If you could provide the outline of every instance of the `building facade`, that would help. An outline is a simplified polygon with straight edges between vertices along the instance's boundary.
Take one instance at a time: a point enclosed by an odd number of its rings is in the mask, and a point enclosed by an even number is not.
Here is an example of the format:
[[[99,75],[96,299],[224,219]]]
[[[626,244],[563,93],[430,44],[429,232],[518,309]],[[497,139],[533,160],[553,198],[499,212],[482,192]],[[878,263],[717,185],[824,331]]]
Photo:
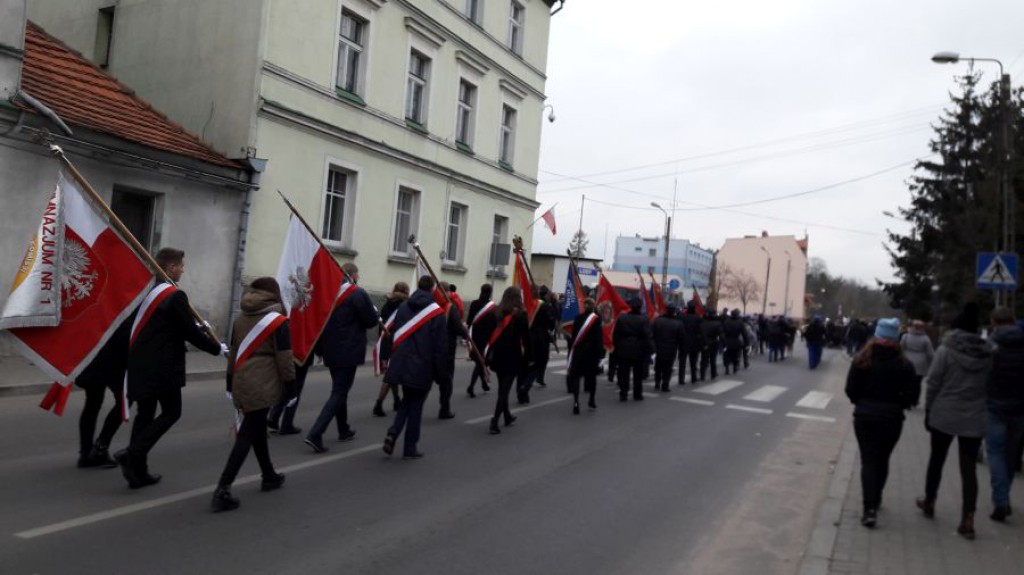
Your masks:
[[[500,290],[508,279],[507,247],[514,235],[524,235],[534,216],[549,29],[554,0],[336,0],[309,2],[278,0],[84,0],[70,5],[60,0],[32,0],[31,17],[128,84],[176,120],[230,154],[267,159],[260,190],[252,199],[244,276],[274,275],[290,214],[276,192],[286,194],[340,260],[358,263],[365,288],[383,294],[396,281],[407,281],[416,259],[409,237],[414,236],[442,279],[468,286],[492,280]]]
[[[555,294],[564,294],[570,265],[569,257],[564,254],[533,253],[530,259],[531,271],[535,282],[538,286],[546,284]],[[582,287],[594,288],[598,281],[598,266],[602,260],[598,258],[589,258],[583,257],[577,259],[579,276]]]
[[[750,236],[727,239],[717,254],[717,283],[719,287],[718,308],[745,309],[748,314],[763,313],[770,316],[782,315],[799,320],[804,318],[806,280],[808,239],[799,240],[794,236],[770,236],[764,231],[761,236]],[[729,290],[726,277],[731,274],[744,278],[756,286],[755,297],[749,298],[745,306],[742,300]]]
[[[670,239],[667,273],[678,277],[681,284],[679,289],[696,287],[703,291],[707,288],[714,255],[712,251],[683,239]],[[660,281],[664,264],[665,246],[664,238],[649,238],[637,236],[617,236],[612,271],[633,272],[638,265],[643,273],[651,273]]]

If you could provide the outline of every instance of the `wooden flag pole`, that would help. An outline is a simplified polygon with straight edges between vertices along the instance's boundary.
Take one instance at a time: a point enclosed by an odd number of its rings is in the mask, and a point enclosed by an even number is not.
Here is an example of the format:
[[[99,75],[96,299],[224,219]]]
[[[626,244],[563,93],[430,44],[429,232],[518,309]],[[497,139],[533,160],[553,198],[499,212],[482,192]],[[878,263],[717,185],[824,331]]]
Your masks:
[[[55,144],[48,143],[50,151],[63,165],[90,198],[93,204],[101,210],[125,241],[127,241],[133,250],[143,261],[154,275],[175,287],[177,283],[169,277],[166,272],[113,211],[109,206],[65,155],[63,150]],[[212,329],[190,302],[189,309],[192,316],[199,323],[210,338],[220,346],[221,342]]]

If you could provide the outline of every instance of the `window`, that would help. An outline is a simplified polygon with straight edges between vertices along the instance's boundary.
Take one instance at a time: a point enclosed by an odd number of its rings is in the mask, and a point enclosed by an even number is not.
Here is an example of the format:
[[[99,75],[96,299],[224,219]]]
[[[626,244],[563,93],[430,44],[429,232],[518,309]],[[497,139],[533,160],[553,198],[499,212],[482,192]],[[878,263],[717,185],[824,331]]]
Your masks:
[[[115,188],[112,196],[111,209],[131,232],[143,247],[150,251],[154,243],[154,219],[156,195],[133,192]]]
[[[422,125],[426,124],[427,89],[429,80],[429,73],[430,59],[414,50],[410,53],[407,85],[405,118]]]
[[[392,252],[397,254],[410,255],[410,246],[408,239],[411,234],[417,233],[417,229],[419,194],[416,190],[399,187],[396,209]]]
[[[513,153],[515,141],[515,135],[516,117],[517,113],[515,109],[507,105],[503,105],[502,111],[499,150],[499,162],[511,166],[513,159]]]
[[[640,252],[642,251],[642,247],[638,246],[634,248],[635,253],[636,252]]]
[[[651,257],[655,257],[657,252],[657,250],[653,248],[652,248],[648,250],[648,256]]]
[[[365,41],[367,22],[347,10],[343,10],[342,13],[340,33],[338,43],[338,54],[336,87],[352,94],[359,94],[361,90],[361,78],[363,63],[363,52]]]
[[[113,33],[115,6],[110,6],[99,10],[98,17],[95,41],[94,56],[94,60],[97,65],[102,68],[107,68],[109,64],[110,52],[113,37]]]
[[[465,80],[460,80],[458,98],[457,122],[456,127],[456,142],[471,148],[472,146],[474,122],[474,109],[476,98],[476,87]]]
[[[503,273],[505,264],[506,266],[510,259],[510,246],[508,243],[508,218],[500,215],[495,215],[494,219],[490,260],[491,272]]]
[[[508,48],[517,54],[522,54],[523,34],[523,27],[525,14],[525,10],[523,6],[514,0],[511,4],[509,21]]]
[[[327,241],[342,244],[347,243],[350,236],[350,213],[354,204],[353,191],[355,177],[354,173],[331,167],[328,173],[323,216],[322,238]]]
[[[444,262],[460,265],[463,260],[463,254],[464,250],[466,229],[468,221],[468,207],[454,202],[450,206]]]
[[[479,25],[482,21],[482,0],[466,0],[466,5],[465,14],[468,19],[474,23]]]

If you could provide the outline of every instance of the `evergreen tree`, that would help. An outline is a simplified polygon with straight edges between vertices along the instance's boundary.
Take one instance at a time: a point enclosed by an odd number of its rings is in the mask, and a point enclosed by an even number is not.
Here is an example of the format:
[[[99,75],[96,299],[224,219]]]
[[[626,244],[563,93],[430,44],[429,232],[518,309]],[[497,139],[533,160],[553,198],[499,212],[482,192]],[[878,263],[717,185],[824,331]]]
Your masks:
[[[585,232],[581,228],[574,233],[574,234],[570,241],[569,248],[575,258],[580,258],[585,256],[589,241]]]

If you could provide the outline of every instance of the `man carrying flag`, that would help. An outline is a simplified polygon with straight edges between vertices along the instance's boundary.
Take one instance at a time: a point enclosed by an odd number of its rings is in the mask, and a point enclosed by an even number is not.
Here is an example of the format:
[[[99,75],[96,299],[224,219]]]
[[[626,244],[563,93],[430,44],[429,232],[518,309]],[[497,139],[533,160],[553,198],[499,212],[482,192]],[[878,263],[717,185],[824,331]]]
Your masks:
[[[619,315],[630,312],[630,308],[603,273],[600,273],[597,289],[597,310],[602,320],[603,341],[605,349],[609,351],[609,361],[608,380],[613,382],[617,372],[617,357],[614,350],[613,335],[614,326]]]
[[[582,287],[578,275],[575,262],[571,261],[567,273],[564,294],[565,299],[561,314],[560,321],[562,330],[571,335],[574,331],[575,318],[581,313],[580,298],[583,297]]]

